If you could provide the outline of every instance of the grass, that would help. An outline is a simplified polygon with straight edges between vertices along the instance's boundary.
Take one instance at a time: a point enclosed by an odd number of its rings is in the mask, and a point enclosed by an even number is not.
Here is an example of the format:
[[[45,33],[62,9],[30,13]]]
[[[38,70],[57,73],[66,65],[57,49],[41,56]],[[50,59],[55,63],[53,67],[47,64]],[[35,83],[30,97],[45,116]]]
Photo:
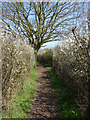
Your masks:
[[[2,116],[0,114],[0,120],[2,120]]]
[[[27,116],[29,112],[32,107],[32,101],[34,97],[35,93],[35,88],[37,81],[38,77],[37,73],[36,68],[33,68],[31,73],[29,77],[26,81],[24,85],[24,89],[22,93],[21,91],[19,95],[18,92],[16,92],[14,97],[13,100],[12,117],[13,118],[23,118],[27,117]],[[10,117],[9,115],[8,117]]]
[[[61,80],[57,77],[52,69],[49,70],[49,71],[52,85],[55,91],[56,97],[57,95],[58,103],[57,110],[59,114],[59,117],[62,118],[72,118],[70,119],[77,118],[75,119],[79,118],[82,119],[80,118],[85,118],[85,116],[83,112],[78,108],[76,106],[75,102],[74,95],[72,95],[72,94],[66,86],[62,80]]]
[[[45,67],[51,67],[51,65],[49,64],[44,64]]]

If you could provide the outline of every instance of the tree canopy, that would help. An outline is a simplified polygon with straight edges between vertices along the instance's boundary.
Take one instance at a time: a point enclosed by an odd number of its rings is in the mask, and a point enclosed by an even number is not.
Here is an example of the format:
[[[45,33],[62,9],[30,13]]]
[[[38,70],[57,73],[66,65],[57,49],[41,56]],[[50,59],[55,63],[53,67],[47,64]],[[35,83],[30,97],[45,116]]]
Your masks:
[[[31,3],[27,2],[3,2],[2,9],[2,19],[4,26],[3,26],[5,30],[6,30],[13,33],[13,35],[18,34],[19,34],[28,38],[29,44],[31,44],[34,49],[38,51],[43,44],[49,42],[53,41],[57,41],[59,38],[57,37],[61,35],[59,34],[63,32],[65,31],[66,32],[68,27],[67,26],[71,27],[70,26],[70,25],[74,19],[76,19],[80,17],[80,14],[74,14],[74,16],[73,17],[73,12],[76,12],[76,7],[77,3],[75,2],[29,2]],[[64,28],[64,31],[63,30]]]

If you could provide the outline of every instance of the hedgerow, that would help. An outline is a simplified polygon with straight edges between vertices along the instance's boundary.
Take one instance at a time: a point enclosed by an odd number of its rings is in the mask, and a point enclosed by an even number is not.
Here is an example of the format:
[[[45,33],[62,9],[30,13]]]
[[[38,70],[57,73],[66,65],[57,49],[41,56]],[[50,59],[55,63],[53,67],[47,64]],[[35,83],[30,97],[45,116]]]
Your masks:
[[[29,77],[32,68],[34,64],[34,52],[31,46],[29,45],[23,40],[18,36],[16,37],[15,38],[10,35],[8,36],[3,38],[2,41],[2,98],[3,110],[10,111],[12,106],[12,99],[14,95],[15,91],[19,91],[23,92],[24,88],[24,83],[27,78],[28,75]]]
[[[77,41],[73,38],[68,37],[68,42],[69,40],[71,41],[66,43],[66,46],[65,44],[59,45],[55,48],[54,47],[53,54],[53,68],[56,73],[59,77],[61,79],[64,81],[74,95],[75,96],[75,100],[77,104],[77,105],[83,112],[87,113],[88,109],[88,73],[89,75],[88,66],[89,61],[88,57],[89,55],[88,48],[88,36],[86,37],[80,38],[79,36],[78,41]],[[71,40],[69,39],[73,39]]]

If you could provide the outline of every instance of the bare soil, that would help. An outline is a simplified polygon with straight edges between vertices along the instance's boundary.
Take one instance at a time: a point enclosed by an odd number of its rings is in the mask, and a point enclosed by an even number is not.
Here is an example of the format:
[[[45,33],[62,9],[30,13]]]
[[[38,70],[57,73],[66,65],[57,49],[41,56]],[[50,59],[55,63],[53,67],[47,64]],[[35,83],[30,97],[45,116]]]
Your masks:
[[[33,101],[32,108],[28,116],[28,118],[33,118],[37,120],[38,118],[38,120],[40,119],[45,120],[50,119],[50,120],[54,119],[52,120],[57,120],[58,116],[57,109],[56,111],[57,107],[57,101],[56,97],[54,93],[54,89],[53,89],[50,81],[50,77],[48,71],[48,69],[43,66],[40,64],[39,63],[38,70],[38,84],[36,89],[36,93],[35,97]]]

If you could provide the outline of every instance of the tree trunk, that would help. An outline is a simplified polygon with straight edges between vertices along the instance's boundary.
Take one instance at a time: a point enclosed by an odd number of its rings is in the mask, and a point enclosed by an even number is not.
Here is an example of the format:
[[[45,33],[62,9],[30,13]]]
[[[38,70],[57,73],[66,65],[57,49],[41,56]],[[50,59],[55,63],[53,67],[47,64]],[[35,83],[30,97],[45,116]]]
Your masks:
[[[34,68],[35,67],[36,69],[36,65],[37,57],[38,50],[34,50],[35,60]]]

